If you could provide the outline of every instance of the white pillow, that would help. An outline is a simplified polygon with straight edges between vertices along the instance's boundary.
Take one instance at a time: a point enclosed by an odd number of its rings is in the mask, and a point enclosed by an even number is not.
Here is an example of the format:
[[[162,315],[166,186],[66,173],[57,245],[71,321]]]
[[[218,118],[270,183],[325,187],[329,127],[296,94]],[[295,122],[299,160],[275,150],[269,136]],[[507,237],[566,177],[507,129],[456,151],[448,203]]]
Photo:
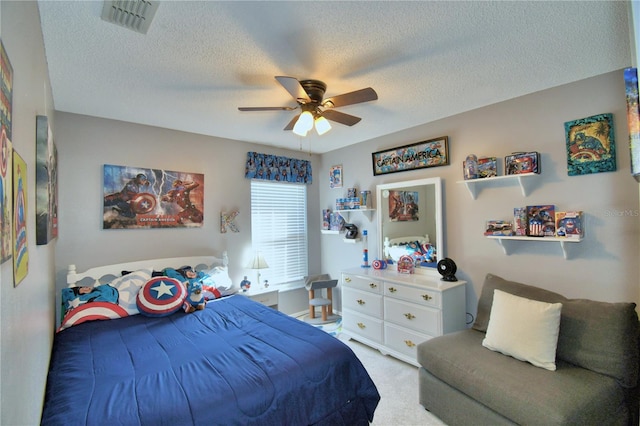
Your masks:
[[[206,275],[201,281],[203,285],[216,288],[220,293],[220,297],[227,296],[238,292],[239,289],[234,284],[229,276],[226,268],[218,267],[214,267],[213,269],[206,271],[201,271]]]
[[[119,294],[118,303],[129,315],[134,315],[139,313],[137,305],[137,296],[141,287],[148,281],[150,280],[152,273],[152,268],[135,271],[121,277],[115,279],[109,284],[113,287],[117,289]]]
[[[487,348],[552,371],[556,371],[555,357],[558,338],[562,304],[536,301],[513,295],[496,289],[494,295],[486,336],[481,344]]]

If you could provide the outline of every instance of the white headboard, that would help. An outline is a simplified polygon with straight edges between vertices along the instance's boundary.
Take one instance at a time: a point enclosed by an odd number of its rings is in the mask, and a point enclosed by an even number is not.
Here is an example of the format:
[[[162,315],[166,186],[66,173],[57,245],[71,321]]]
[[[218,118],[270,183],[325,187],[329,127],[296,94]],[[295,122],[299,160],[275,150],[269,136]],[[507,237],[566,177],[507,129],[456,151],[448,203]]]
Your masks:
[[[221,259],[214,256],[201,256],[169,258],[138,261],[95,267],[81,273],[77,273],[75,265],[69,265],[67,275],[67,285],[70,287],[75,286],[79,283],[85,286],[93,286],[110,281],[114,278],[122,275],[122,271],[135,271],[141,269],[161,270],[165,268],[173,268],[177,269],[186,266],[190,266],[197,270],[208,270],[218,266],[227,270],[228,260],[227,252],[225,251]]]

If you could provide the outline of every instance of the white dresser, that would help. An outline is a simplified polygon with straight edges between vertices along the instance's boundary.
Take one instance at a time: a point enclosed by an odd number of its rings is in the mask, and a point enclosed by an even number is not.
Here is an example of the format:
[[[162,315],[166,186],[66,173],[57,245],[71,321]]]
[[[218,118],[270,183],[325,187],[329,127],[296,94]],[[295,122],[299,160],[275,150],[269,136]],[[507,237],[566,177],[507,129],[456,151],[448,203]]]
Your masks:
[[[437,336],[466,328],[466,281],[445,282],[436,277],[416,274],[400,274],[394,270],[376,270],[372,268],[354,268],[342,271],[341,290],[343,329],[342,333],[347,336],[377,349],[382,352],[417,366],[417,344]]]

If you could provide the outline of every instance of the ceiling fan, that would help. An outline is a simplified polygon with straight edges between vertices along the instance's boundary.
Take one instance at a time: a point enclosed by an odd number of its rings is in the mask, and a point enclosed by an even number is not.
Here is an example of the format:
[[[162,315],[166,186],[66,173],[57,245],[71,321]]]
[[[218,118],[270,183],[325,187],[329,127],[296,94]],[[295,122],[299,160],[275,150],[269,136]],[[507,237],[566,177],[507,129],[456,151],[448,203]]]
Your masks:
[[[298,80],[294,77],[276,76],[275,78],[299,104],[295,107],[239,107],[239,111],[267,111],[280,110],[291,111],[300,108],[301,112],[288,123],[284,130],[292,130],[297,134],[304,137],[315,124],[317,132],[322,135],[332,128],[327,120],[350,126],[354,125],[359,122],[361,118],[334,110],[333,108],[371,101],[379,99],[376,92],[371,87],[323,99],[326,89],[326,84],[318,80]]]

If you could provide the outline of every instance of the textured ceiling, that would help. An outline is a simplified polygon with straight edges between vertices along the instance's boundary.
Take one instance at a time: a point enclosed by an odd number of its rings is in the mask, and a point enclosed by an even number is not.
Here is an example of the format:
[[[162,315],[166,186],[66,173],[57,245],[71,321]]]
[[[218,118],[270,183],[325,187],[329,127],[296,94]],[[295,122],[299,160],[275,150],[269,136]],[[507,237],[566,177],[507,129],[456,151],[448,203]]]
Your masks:
[[[336,2],[312,1],[282,2],[162,1],[146,36],[101,20],[102,1],[39,1],[39,6],[55,110],[118,120],[317,153],[326,152],[490,104],[630,66],[631,60],[626,2],[618,1],[494,1],[433,1]],[[273,77],[277,75],[323,80],[328,86],[325,98],[371,86],[378,92],[379,100],[336,109],[363,118],[353,128],[332,122],[333,130],[320,137],[312,131],[305,139],[283,129],[299,111],[239,112],[238,106],[298,106]]]

